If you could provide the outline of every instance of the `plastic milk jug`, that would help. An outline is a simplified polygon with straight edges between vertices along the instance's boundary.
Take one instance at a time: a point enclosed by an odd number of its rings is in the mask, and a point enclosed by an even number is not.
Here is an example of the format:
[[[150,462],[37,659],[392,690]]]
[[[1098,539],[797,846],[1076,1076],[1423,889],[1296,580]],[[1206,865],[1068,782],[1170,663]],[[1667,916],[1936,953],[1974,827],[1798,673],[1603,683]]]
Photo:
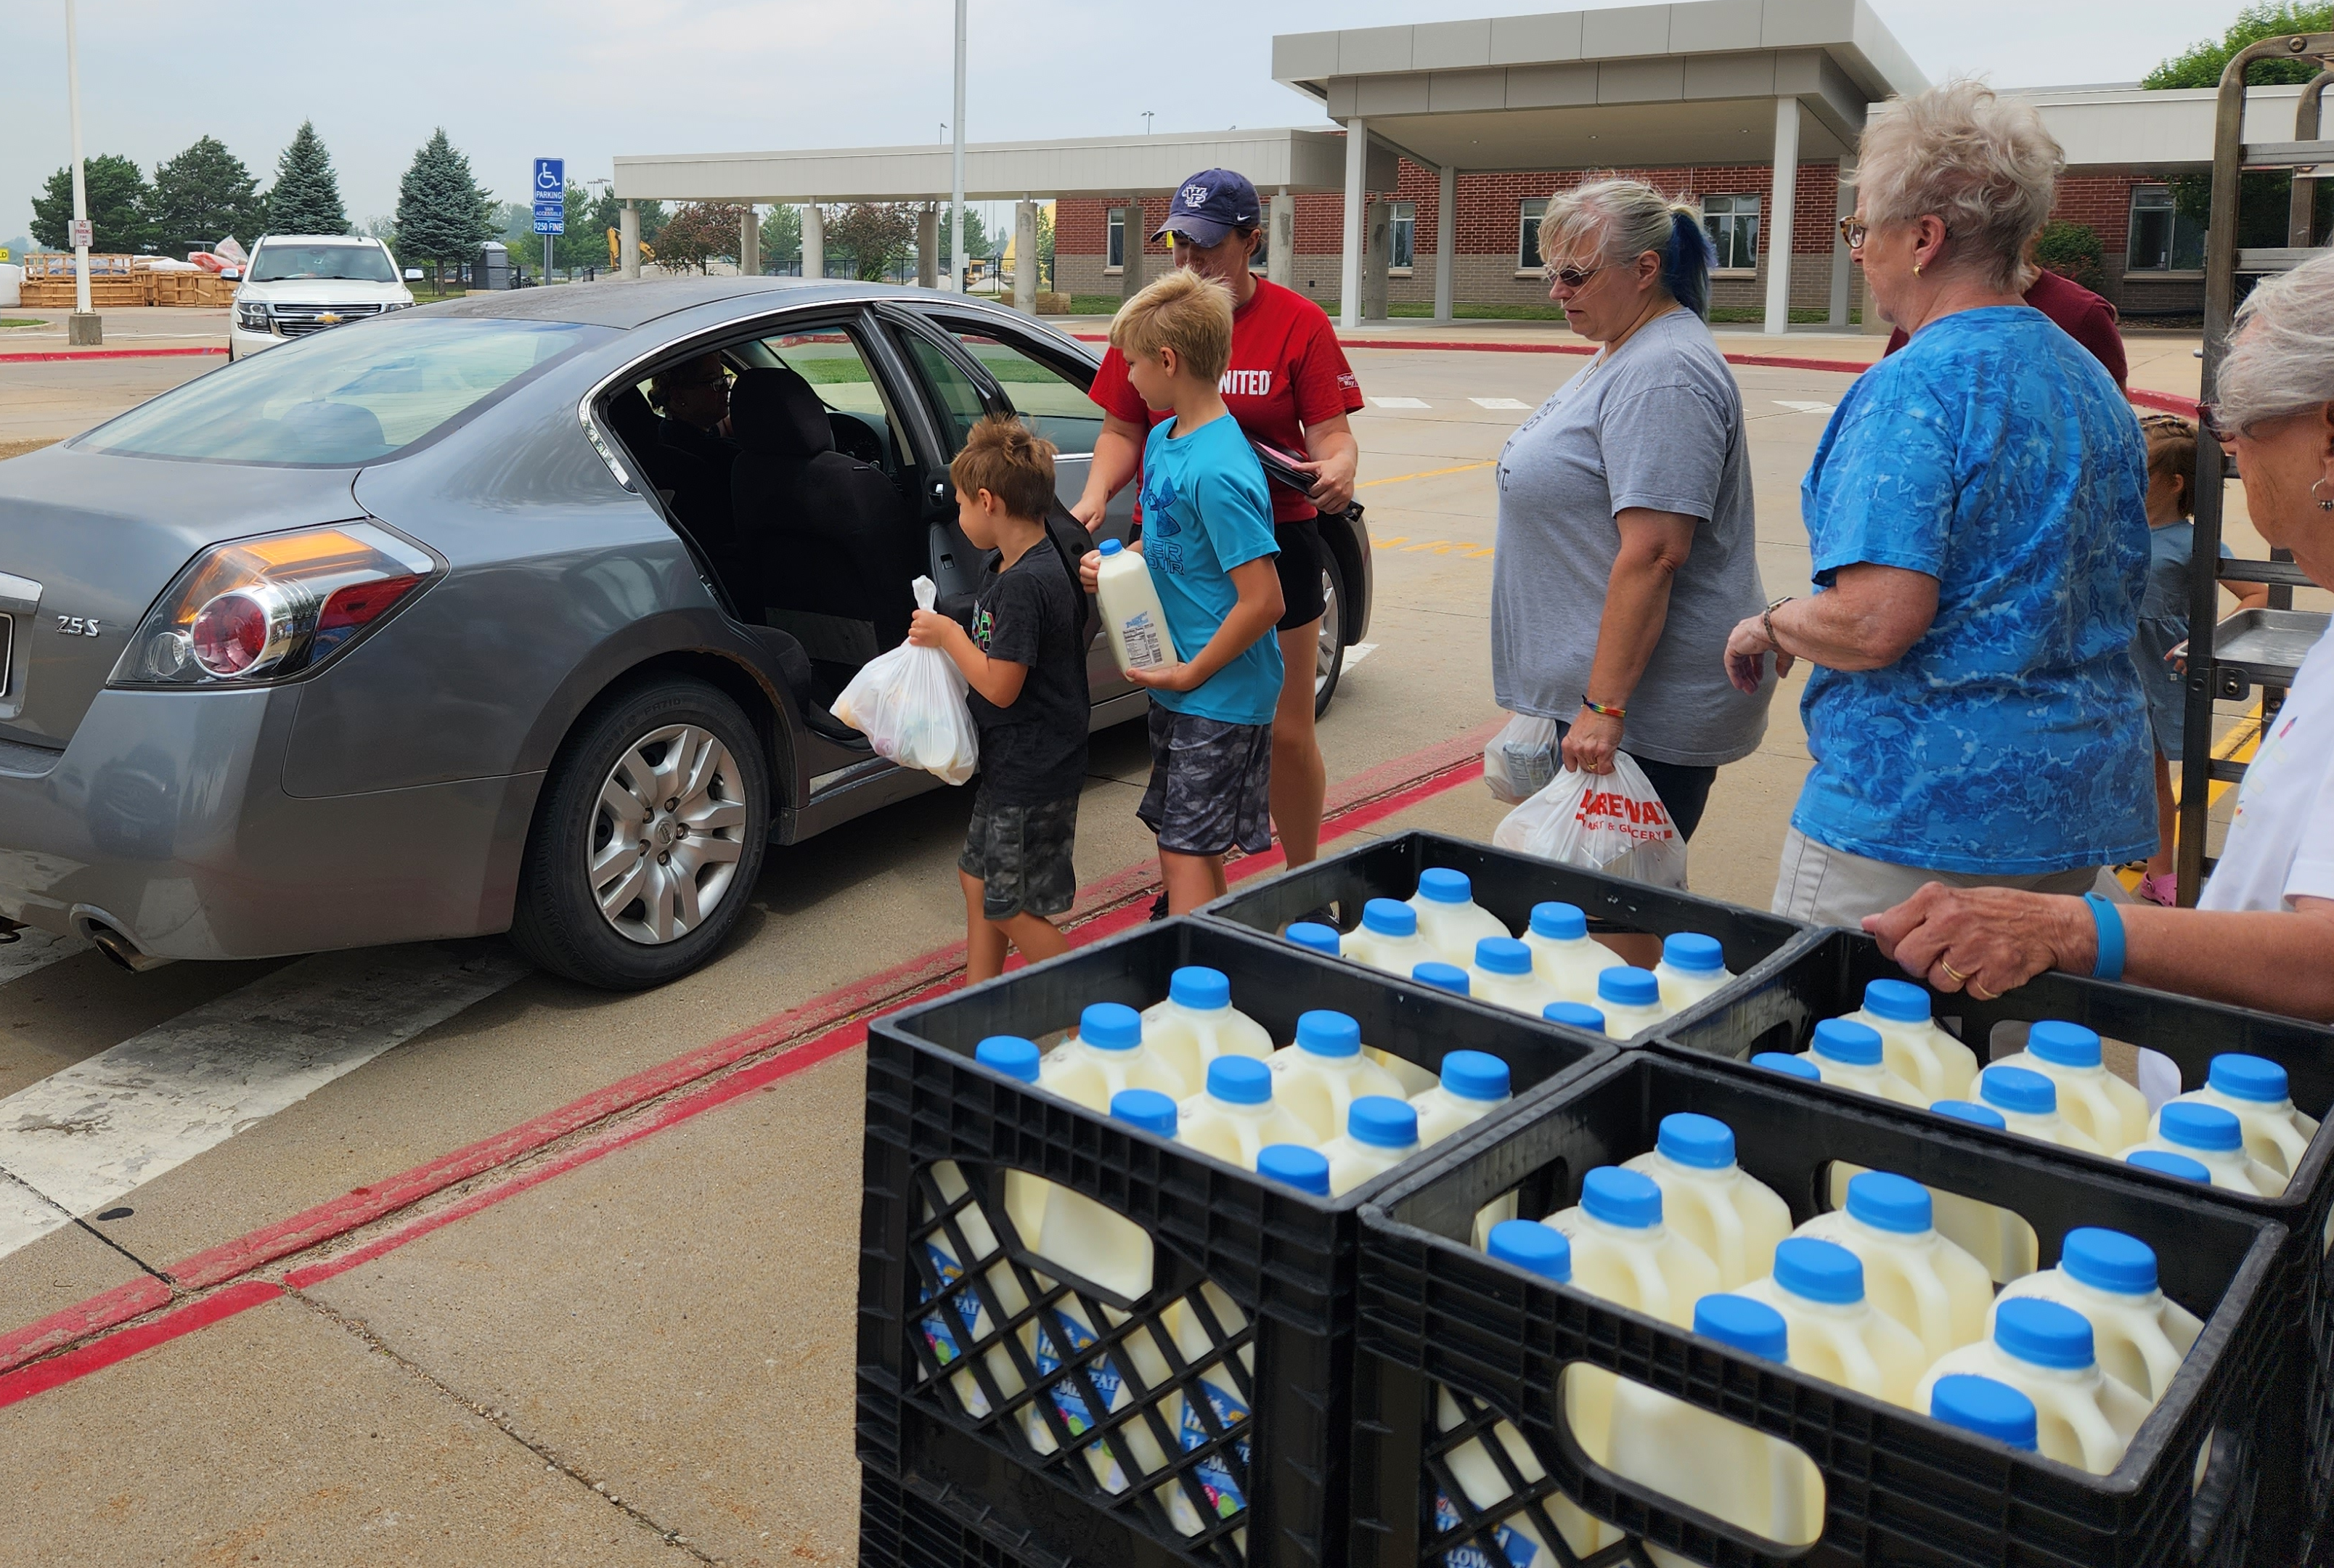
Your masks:
[[[2106,1153],[2106,1149],[2059,1114],[2057,1084],[2052,1079],[2026,1068],[1998,1063],[1982,1069],[1977,1081],[1979,1101],[2001,1116],[2008,1131],[2087,1152]]]
[[[1472,984],[1469,971],[1457,966],[1434,960],[1419,964],[1413,971],[1412,978],[1419,983],[1461,996],[1471,995]]]
[[[1046,1056],[1041,1064],[1039,1087],[1106,1116],[1114,1096],[1130,1087],[1153,1090],[1175,1101],[1198,1092],[1202,1085],[1187,1082],[1175,1063],[1145,1049],[1142,1017],[1133,1009],[1116,1003],[1097,1003],[1084,1008],[1077,1030]]]
[[[1471,882],[1465,873],[1447,868],[1431,867],[1421,871],[1416,894],[1407,902],[1416,914],[1420,933],[1443,960],[1464,967],[1472,959],[1478,940],[1485,937],[1511,937],[1506,924],[1471,900]]]
[[[2148,1111],[2146,1095],[2136,1087],[2108,1073],[2103,1065],[2100,1037],[2092,1030],[2073,1023],[2046,1020],[2032,1024],[2025,1051],[2001,1059],[1995,1065],[2011,1065],[2040,1073],[2057,1083],[2059,1116],[2089,1137],[2101,1150],[2123,1149],[2142,1141],[2147,1135]]]
[[[1403,1097],[1400,1079],[1362,1054],[1357,1021],[1346,1015],[1328,1010],[1310,1010],[1299,1015],[1294,1044],[1275,1053],[1268,1064],[1275,1075],[1274,1098],[1310,1129],[1316,1142],[1325,1143],[1343,1134],[1348,1108],[1355,1098],[1368,1095]]]
[[[1142,1011],[1143,1031],[1146,1050],[1172,1063],[1188,1085],[1204,1085],[1209,1064],[1220,1055],[1233,1054],[1266,1060],[1275,1048],[1268,1030],[1230,1005],[1229,979],[1221,971],[1203,966],[1185,966],[1172,973],[1168,998]]]
[[[2038,1417],[2034,1403],[2016,1389],[1992,1379],[1966,1373],[1953,1373],[1937,1379],[1931,1389],[1930,1415],[1936,1420],[2030,1453],[2037,1448]]]
[[[1794,1545],[1818,1539],[1823,1526],[1822,1480],[1811,1461],[1794,1446],[1641,1385],[1624,1381],[1616,1390],[1611,1469],[1671,1498],[1773,1540]],[[1788,1324],[1772,1307],[1740,1295],[1718,1294],[1696,1303],[1693,1332],[1760,1358],[1788,1364]],[[1693,1562],[1646,1542],[1648,1558],[1664,1568]]]
[[[1934,1228],[1978,1259],[1997,1284],[2032,1273],[2039,1264],[2039,1239],[2022,1217],[2012,1211],[1940,1188],[1930,1190]],[[1929,1108],[1934,1113],[1999,1130],[2008,1130],[2005,1118],[1992,1107],[1966,1101],[1939,1101]]]
[[[1246,1055],[1224,1055],[1208,1064],[1205,1092],[1181,1102],[1177,1140],[1185,1145],[1234,1165],[1253,1169],[1261,1149],[1272,1144],[1311,1144],[1312,1132],[1303,1121],[1273,1101],[1274,1075],[1265,1062]]]
[[[1338,1197],[1391,1169],[1420,1150],[1418,1114],[1405,1100],[1384,1095],[1367,1094],[1355,1097],[1348,1107],[1346,1134],[1321,1147],[1329,1164],[1331,1196]]]
[[[2223,1189],[2275,1197],[2285,1189],[2287,1178],[2252,1156],[2245,1150],[2242,1125],[2234,1114],[2215,1105],[2192,1101],[2167,1101],[2156,1115],[2154,1133],[2133,1148],[2159,1150],[2192,1159],[2208,1169],[2213,1185]]]
[[[1994,1305],[2029,1296],[2054,1301],[2082,1314],[2093,1326],[2095,1357],[2103,1371],[2146,1397],[2151,1404],[2160,1401],[2186,1354],[2202,1332],[2201,1321],[2162,1294],[2158,1284],[2156,1255],[2146,1243],[2117,1231],[2082,1227],[2067,1233],[2059,1265],[2009,1283]]]
[[[993,1332],[986,1298],[969,1292],[956,1298],[952,1310],[934,1310],[923,1317],[920,1329],[936,1361],[944,1365],[959,1360],[965,1345],[986,1338]],[[978,1062],[1033,1086],[1037,1081],[1039,1054],[1033,1042],[1016,1036],[996,1036],[979,1042],[975,1054]],[[978,1203],[958,1208],[953,1220],[971,1260],[977,1263],[1001,1250],[993,1231]],[[965,1273],[954,1238],[944,1227],[925,1238],[926,1257],[941,1287],[956,1283]],[[1009,1399],[1025,1386],[1009,1352],[1000,1344],[983,1356],[987,1370],[1001,1395]],[[952,1374],[950,1383],[965,1411],[977,1418],[988,1416],[992,1407],[976,1375],[969,1370]],[[1027,1303],[1012,1268],[986,1271],[989,1286],[1008,1315],[1018,1313]],[[954,1161],[940,1161],[932,1167],[933,1180],[946,1202],[954,1206],[965,1197],[969,1188]]]
[[[1146,563],[1140,553],[1127,551],[1120,541],[1106,539],[1101,544],[1096,592],[1102,620],[1121,673],[1134,669],[1166,671],[1180,663],[1162,605]]]
[[[1654,971],[1659,981],[1663,1003],[1667,1012],[1677,1013],[1719,990],[1732,976],[1724,967],[1723,951],[1716,939],[1702,933],[1682,932],[1671,934],[1664,940],[1663,954]]]
[[[1335,928],[1319,922],[1299,921],[1291,923],[1284,933],[1286,939],[1297,945],[1333,957],[1341,957],[1341,938]]]
[[[1992,1338],[1949,1352],[1930,1369],[1917,1391],[1921,1408],[1931,1406],[1934,1386],[1947,1376],[1966,1372],[1991,1379],[2017,1389],[2034,1404],[2038,1417],[2037,1448],[2042,1455],[2103,1477],[2113,1470],[2151,1407],[2146,1397],[2104,1375],[2094,1360],[2092,1326],[2081,1314],[2053,1301],[2027,1297],[2002,1302],[1994,1315]]]
[[[2125,1163],[2200,1185],[2211,1185],[2213,1173],[2204,1165],[2186,1156],[2156,1149],[2143,1148],[2127,1152],[2121,1157]]]
[[[1596,1005],[1605,1016],[1607,1034],[1616,1039],[1628,1039],[1669,1015],[1669,1010],[1662,1005],[1659,981],[1652,971],[1625,965],[1606,969],[1598,975]]]
[[[1625,959],[1587,936],[1586,913],[1577,905],[1551,900],[1534,905],[1523,940],[1533,952],[1535,968],[1564,998],[1582,1004],[1592,1004],[1597,996],[1596,977],[1605,969],[1624,965]]]
[[[1913,1409],[1916,1384],[1931,1360],[1914,1333],[1866,1300],[1863,1265],[1854,1254],[1833,1243],[1808,1236],[1792,1236],[1776,1246],[1773,1274],[1734,1293],[1773,1307],[1789,1324],[1790,1365],[1815,1377]]]
[[[1867,1170],[1848,1180],[1846,1208],[1817,1215],[1793,1234],[1832,1242],[1855,1254],[1863,1265],[1866,1294],[1876,1307],[1916,1333],[1928,1360],[1984,1338],[1994,1290],[1987,1265],[1934,1228],[1932,1195],[1927,1188],[1897,1174]]]
[[[1416,913],[1410,906],[1398,900],[1374,898],[1365,904],[1361,926],[1342,938],[1343,957],[1399,976],[1410,976],[1419,963],[1443,960],[1441,953],[1420,935]]]
[[[2242,1127],[2246,1153],[2290,1179],[2320,1123],[2297,1110],[2290,1100],[2286,1071],[2277,1063],[2257,1056],[2231,1053],[2212,1057],[2205,1087],[2176,1097],[2171,1103],[2194,1101],[2215,1105],[2235,1115]]]
[[[1485,1002],[1538,1017],[1548,1005],[1562,999],[1556,988],[1537,972],[1531,949],[1522,941],[1508,937],[1487,937],[1478,940],[1470,976],[1471,995]]]
[[[1731,1290],[1770,1273],[1774,1246],[1790,1233],[1791,1220],[1785,1200],[1736,1166],[1734,1133],[1724,1122],[1696,1113],[1673,1113],[1661,1119],[1655,1150],[1628,1159],[1622,1168],[1649,1177],[1662,1190],[1664,1224],[1702,1249],[1717,1266],[1720,1290]]]
[[[1929,1102],[1917,1088],[1888,1070],[1885,1064],[1883,1039],[1874,1028],[1843,1018],[1821,1020],[1814,1027],[1809,1051],[1801,1057],[1826,1083],[1917,1108]]]
[[[1862,1008],[1845,1016],[1876,1030],[1882,1036],[1885,1063],[1890,1071],[1919,1089],[1926,1101],[1967,1097],[1980,1066],[1974,1052],[1934,1023],[1928,992],[1905,981],[1883,978],[1867,983]]]
[[[1756,1053],[1750,1060],[1751,1065],[1782,1075],[1811,1082],[1823,1082],[1820,1071],[1804,1057],[1779,1052]]]
[[[1549,1005],[1541,1011],[1544,1020],[1598,1034],[1607,1034],[1605,1014],[1597,1007],[1572,1001],[1559,1001]]]
[[[1571,1282],[1571,1251],[1566,1236],[1535,1222],[1509,1220],[1492,1229],[1483,1249],[1494,1258],[1558,1284]],[[1515,1514],[1491,1528],[1501,1555],[1494,1559],[1472,1544],[1445,1550],[1444,1562],[1455,1568],[1491,1568],[1502,1559],[1508,1564],[1538,1564],[1553,1560],[1547,1543],[1528,1513]],[[1477,1437],[1446,1454],[1444,1461],[1473,1509],[1487,1513],[1497,1509],[1512,1496],[1499,1466]],[[1548,1496],[1542,1506],[1575,1555],[1586,1556],[1622,1541],[1623,1534],[1615,1527],[1587,1514],[1560,1492]],[[1519,1475],[1527,1484],[1540,1481],[1547,1474],[1529,1446],[1512,1424],[1500,1420],[1492,1431]],[[1455,1429],[1464,1419],[1460,1407],[1448,1390],[1437,1390],[1437,1420],[1442,1431]],[[1448,1497],[1438,1492],[1435,1500],[1435,1530],[1442,1534],[1458,1526],[1461,1517]]]
[[[1431,1144],[1457,1132],[1510,1099],[1510,1074],[1507,1063],[1490,1053],[1470,1050],[1452,1050],[1443,1055],[1438,1085],[1409,1098],[1416,1115],[1418,1139],[1422,1145]]]

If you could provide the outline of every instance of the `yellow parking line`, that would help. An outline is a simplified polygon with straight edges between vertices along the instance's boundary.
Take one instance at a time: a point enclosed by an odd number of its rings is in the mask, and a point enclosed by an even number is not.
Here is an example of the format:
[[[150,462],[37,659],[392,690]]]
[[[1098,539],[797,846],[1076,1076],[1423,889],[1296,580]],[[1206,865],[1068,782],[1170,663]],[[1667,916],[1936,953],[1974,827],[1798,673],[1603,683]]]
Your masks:
[[[2264,726],[2262,702],[2258,697],[2235,726],[2213,747],[2214,759],[2252,763]],[[2208,807],[2216,806],[2229,790],[2237,786],[2232,780],[2212,780],[2208,791]],[[2119,867],[2116,874],[2127,891],[2136,891],[2143,872]],[[2184,770],[2175,764],[2171,774],[2175,803],[2179,799]]]
[[[1375,479],[1359,483],[1355,488],[1365,488],[1388,485],[1429,477],[1440,476],[1466,472],[1495,465],[1496,459],[1473,462],[1448,467]]]

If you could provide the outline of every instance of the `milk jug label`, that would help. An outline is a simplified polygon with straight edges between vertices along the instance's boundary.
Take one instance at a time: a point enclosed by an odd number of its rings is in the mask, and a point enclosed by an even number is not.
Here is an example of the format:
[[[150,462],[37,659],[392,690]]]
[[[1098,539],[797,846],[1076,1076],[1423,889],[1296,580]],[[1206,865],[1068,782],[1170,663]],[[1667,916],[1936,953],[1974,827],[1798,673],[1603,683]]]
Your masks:
[[[921,1323],[921,1332],[937,1362],[945,1367],[964,1354],[945,1310],[926,1314]],[[944,1288],[960,1279],[964,1273],[953,1255],[928,1241],[925,1246],[929,1261]],[[980,1310],[976,1298],[959,1298],[951,1310],[969,1336],[976,1334]],[[989,1414],[988,1400],[976,1383],[968,1380],[960,1391],[966,1397],[969,1413],[978,1418]],[[934,1293],[929,1287],[921,1292],[920,1301],[930,1302]]]
[[[1132,668],[1147,669],[1164,664],[1166,656],[1162,633],[1146,610],[1137,613],[1122,623],[1121,631]]]
[[[1201,1461],[1194,1472],[1219,1518],[1230,1518],[1246,1507],[1239,1482],[1219,1452]],[[1220,1429],[1227,1431],[1248,1418],[1249,1410],[1226,1391],[1203,1380],[1198,1386],[1205,1396]],[[1186,1452],[1201,1448],[1213,1437],[1191,1400],[1185,1400],[1181,1419],[1181,1443]],[[1233,1445],[1242,1474],[1246,1472],[1249,1458],[1249,1447],[1244,1437]]]
[[[1493,1532],[1507,1568],[1530,1568],[1539,1550],[1530,1541],[1506,1525],[1497,1525]],[[1444,1552],[1443,1560],[1449,1568],[1502,1568],[1481,1547],[1471,1541]],[[1438,1534],[1461,1528],[1462,1521],[1447,1496],[1438,1489],[1435,1496],[1434,1521]]]
[[[1075,1377],[1069,1375],[1052,1387],[1051,1398],[1067,1429],[1075,1437],[1096,1426],[1096,1419],[1089,1409]],[[1117,1408],[1124,1399],[1122,1381],[1112,1361],[1106,1355],[1095,1361],[1085,1370],[1107,1410]],[[1050,1378],[1061,1371],[1065,1363],[1041,1319],[1037,1328],[1033,1361],[1041,1378]],[[1091,1332],[1076,1320],[1056,1311],[1053,1319],[1073,1355],[1092,1347],[1096,1342]],[[1127,1483],[1122,1468],[1107,1445],[1098,1445],[1088,1450],[1108,1466],[1103,1484],[1112,1492],[1124,1491]]]

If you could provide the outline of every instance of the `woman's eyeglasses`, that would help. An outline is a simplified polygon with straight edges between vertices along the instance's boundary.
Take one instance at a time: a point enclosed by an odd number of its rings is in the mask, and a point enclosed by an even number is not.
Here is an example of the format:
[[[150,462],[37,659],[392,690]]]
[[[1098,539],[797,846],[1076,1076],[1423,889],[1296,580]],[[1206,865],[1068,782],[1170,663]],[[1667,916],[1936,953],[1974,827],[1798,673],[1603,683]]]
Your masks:
[[[1841,237],[1851,249],[1862,248],[1870,232],[1871,225],[1850,216],[1840,219],[1837,226]]]

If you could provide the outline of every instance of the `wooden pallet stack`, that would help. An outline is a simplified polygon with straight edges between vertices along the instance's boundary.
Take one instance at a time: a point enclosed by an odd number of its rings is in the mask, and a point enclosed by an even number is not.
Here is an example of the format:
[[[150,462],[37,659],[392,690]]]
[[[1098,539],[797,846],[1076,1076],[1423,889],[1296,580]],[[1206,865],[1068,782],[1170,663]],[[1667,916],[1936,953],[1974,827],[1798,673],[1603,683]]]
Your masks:
[[[232,302],[236,283],[206,271],[159,270],[140,264],[150,259],[128,254],[92,254],[89,258],[92,308],[98,311],[146,305],[223,307]],[[76,303],[76,259],[72,252],[32,251],[25,255],[20,302],[26,308],[72,309]]]

